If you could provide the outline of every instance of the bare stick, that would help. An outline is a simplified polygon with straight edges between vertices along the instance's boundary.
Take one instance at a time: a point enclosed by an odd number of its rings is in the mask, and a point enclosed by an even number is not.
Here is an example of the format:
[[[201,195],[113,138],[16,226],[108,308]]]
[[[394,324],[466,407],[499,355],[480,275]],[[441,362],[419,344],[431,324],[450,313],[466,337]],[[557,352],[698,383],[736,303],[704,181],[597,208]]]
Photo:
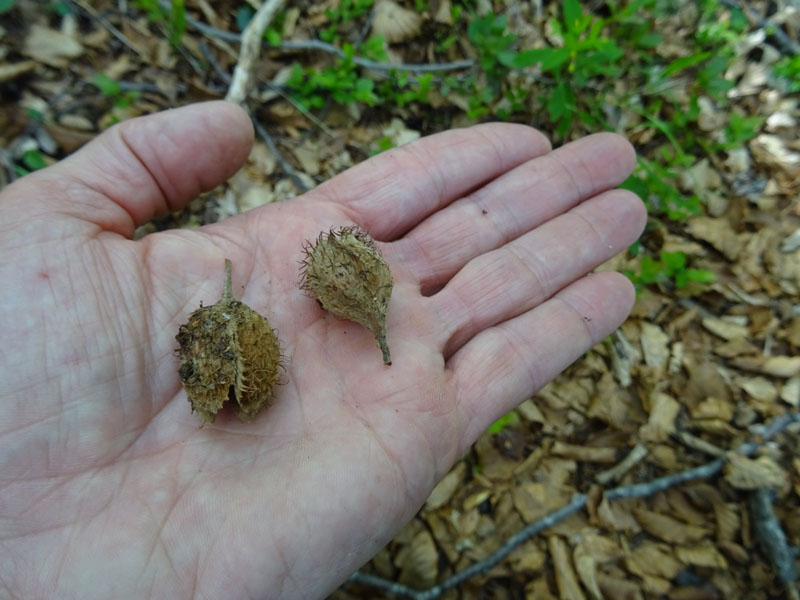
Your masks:
[[[103,16],[98,13],[94,8],[81,0],[70,0],[71,3],[85,12],[100,23],[105,28],[124,45],[136,53],[140,57],[144,57],[145,55],[143,51],[137,47],[120,31]]]
[[[298,173],[285,159],[267,130],[263,127],[255,117],[251,114],[251,120],[257,133],[260,135],[275,157],[282,170],[291,178],[293,183],[301,192],[305,192],[309,190],[308,186],[303,182]]]
[[[772,508],[773,498],[771,490],[764,488],[760,488],[750,493],[748,500],[748,504],[753,530],[764,552],[781,582],[787,587],[787,591],[795,590],[794,583],[797,577],[797,573],[794,562],[794,555],[787,542],[786,536]]]
[[[424,73],[425,72],[442,72],[469,69],[477,64],[472,60],[463,60],[446,63],[424,64],[398,64],[382,63],[359,57],[353,57],[353,62],[358,65],[371,70],[383,72],[393,70]],[[321,51],[342,58],[346,57],[343,51],[334,45],[318,40],[301,40],[297,41],[281,41],[278,45],[270,47],[283,50],[306,50]],[[230,42],[241,43],[243,39],[243,34],[227,31],[210,26],[188,16],[185,23],[208,37],[215,37]]]
[[[255,14],[243,33],[241,39],[241,45],[239,59],[235,68],[231,85],[225,98],[228,101],[241,105],[246,100],[250,83],[250,72],[254,62],[258,57],[262,44],[262,39],[264,32],[276,13],[284,5],[284,0],[266,0]]]
[[[626,455],[624,459],[614,466],[597,474],[595,478],[598,483],[605,485],[620,478],[648,455],[648,450],[643,444],[639,443]]]

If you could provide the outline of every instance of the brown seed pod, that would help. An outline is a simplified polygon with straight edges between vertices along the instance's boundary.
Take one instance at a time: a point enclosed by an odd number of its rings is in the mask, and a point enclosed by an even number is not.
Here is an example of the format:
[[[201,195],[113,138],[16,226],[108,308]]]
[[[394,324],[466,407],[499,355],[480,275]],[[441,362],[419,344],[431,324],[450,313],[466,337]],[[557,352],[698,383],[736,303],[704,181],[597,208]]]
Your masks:
[[[180,346],[178,351],[180,359],[179,374],[192,407],[206,423],[211,423],[226,400],[235,399],[237,415],[242,422],[251,421],[262,407],[269,404],[279,379],[280,361],[280,349],[276,335],[265,318],[233,297],[231,281],[231,262],[226,259],[225,284],[221,300],[213,305],[199,308],[190,315],[188,322],[180,326],[176,339]]]
[[[306,242],[304,249],[306,255],[302,265],[303,278],[302,287],[320,302],[322,307],[338,317],[354,321],[364,326],[372,332],[383,355],[385,365],[392,365],[386,337],[386,322],[389,300],[392,292],[393,282],[390,269],[375,247],[373,241],[368,234],[357,226],[349,226],[321,233],[315,243]]]

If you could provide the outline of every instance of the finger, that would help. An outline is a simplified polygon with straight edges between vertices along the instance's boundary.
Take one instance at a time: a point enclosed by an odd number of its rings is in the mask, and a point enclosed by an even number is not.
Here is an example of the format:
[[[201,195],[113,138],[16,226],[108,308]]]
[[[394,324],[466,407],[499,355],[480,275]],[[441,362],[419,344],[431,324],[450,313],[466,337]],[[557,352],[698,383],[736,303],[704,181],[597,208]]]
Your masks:
[[[441,315],[444,357],[449,356],[480,331],[514,317],[536,306],[567,285],[618,253],[636,240],[643,229],[646,218],[644,206],[637,196],[625,190],[612,190],[580,205],[501,248],[481,256],[468,263],[432,300],[437,314]]]
[[[604,133],[583,138],[542,156],[532,159],[431,216],[395,244],[391,251],[419,280],[424,294],[428,294],[440,287],[471,259],[503,245],[585,200],[620,184],[635,167],[635,154],[629,142],[620,136]]]
[[[437,134],[383,153],[351,169],[320,186],[314,191],[350,211],[355,222],[364,227],[378,240],[389,241],[401,235],[436,210],[520,164],[548,151],[551,147],[545,136],[530,127],[515,124],[493,123]]]
[[[537,308],[482,332],[471,340],[447,362],[452,371],[460,406],[470,423],[466,436],[462,441],[464,451],[491,423],[537,391],[586,351],[609,334],[624,321],[632,308],[635,297],[633,286],[625,276],[613,272],[604,272],[589,275],[577,281]]]
[[[249,117],[239,106],[220,101],[192,105],[122,122],[100,135],[77,153],[51,167],[20,180],[15,196],[25,198],[28,189],[46,190],[33,196],[39,202],[27,203],[32,211],[66,214],[96,224],[105,230],[131,236],[136,226],[143,224],[156,215],[180,209],[201,192],[211,189],[231,176],[245,161],[252,143],[253,131]]]

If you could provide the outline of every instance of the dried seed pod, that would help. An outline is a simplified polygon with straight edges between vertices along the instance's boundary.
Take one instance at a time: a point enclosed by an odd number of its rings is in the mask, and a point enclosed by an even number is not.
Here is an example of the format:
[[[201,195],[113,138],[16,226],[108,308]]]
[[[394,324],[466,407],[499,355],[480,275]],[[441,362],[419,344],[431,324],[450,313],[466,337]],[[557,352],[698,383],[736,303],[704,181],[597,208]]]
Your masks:
[[[386,337],[386,321],[389,301],[393,286],[392,275],[388,266],[376,249],[373,241],[368,234],[355,225],[321,233],[315,243],[307,243],[304,248],[306,256],[303,262],[303,288],[317,299],[324,308],[338,317],[354,321],[368,328],[374,335],[383,355],[385,365],[392,365]]]
[[[221,300],[213,305],[199,308],[190,315],[188,322],[180,326],[176,339],[180,346],[178,351],[180,359],[179,374],[192,407],[206,423],[211,423],[226,400],[235,398],[237,416],[244,422],[251,421],[262,407],[269,404],[279,379],[280,361],[280,349],[276,335],[265,318],[233,297],[231,281],[231,262],[226,259],[225,284]]]

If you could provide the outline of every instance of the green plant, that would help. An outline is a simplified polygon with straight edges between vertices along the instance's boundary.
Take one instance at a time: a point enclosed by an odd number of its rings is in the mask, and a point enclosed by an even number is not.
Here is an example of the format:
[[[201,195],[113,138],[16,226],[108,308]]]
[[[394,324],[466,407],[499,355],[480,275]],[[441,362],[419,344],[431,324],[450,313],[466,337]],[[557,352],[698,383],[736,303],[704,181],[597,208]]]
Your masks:
[[[353,61],[355,50],[351,44],[344,44],[342,49],[346,57],[336,60],[335,65],[327,67],[321,72],[311,68],[304,68],[298,64],[294,65],[291,75],[286,85],[293,93],[295,100],[307,109],[312,108],[321,108],[325,102],[325,95],[329,95],[334,101],[342,105],[346,105],[355,102],[362,102],[368,105],[375,105],[380,100],[374,90],[374,82],[370,79],[359,75],[357,67]]]
[[[669,252],[661,250],[660,259],[656,260],[648,255],[643,255],[640,262],[639,272],[629,271],[624,272],[632,281],[638,289],[651,284],[661,284],[680,289],[685,287],[691,282],[706,284],[715,281],[715,274],[705,269],[699,269],[689,268],[686,255],[682,252]],[[635,246],[633,251],[637,251],[639,246]]]
[[[783,80],[787,88],[788,92],[793,93],[800,92],[800,53],[793,56],[784,56],[774,64],[773,69],[774,74]]]
[[[162,6],[159,0],[135,0],[136,5],[141,9],[145,11],[149,20],[158,24],[166,29],[168,39],[173,46],[179,47],[186,27],[186,20],[184,0],[171,0],[169,10]]]
[[[0,14],[6,13],[12,9],[16,5],[16,0],[0,0]]]
[[[493,423],[488,429],[491,434],[496,435],[503,431],[507,427],[511,426],[520,422],[520,416],[513,410]]]
[[[282,37],[281,33],[286,15],[285,11],[279,11],[265,31],[263,35],[268,44],[275,46],[281,42]],[[253,18],[255,11],[250,5],[244,4],[236,11],[235,18],[236,24],[240,31],[244,31],[247,26]]]
[[[123,90],[121,84],[117,81],[103,73],[97,72],[92,78],[91,83],[96,86],[103,95],[113,100],[113,105],[118,108],[126,108],[139,98],[139,92],[131,90],[127,91]]]
[[[47,163],[45,158],[41,151],[37,149],[32,149],[23,153],[20,159],[21,164],[16,165],[15,168],[17,175],[21,176],[33,171],[41,169],[47,166]]]
[[[331,43],[335,41],[339,38],[339,29],[342,23],[348,22],[358,18],[368,13],[373,4],[373,0],[342,0],[335,9],[327,9],[324,14],[329,18],[330,25],[320,32],[320,38],[324,41]]]

